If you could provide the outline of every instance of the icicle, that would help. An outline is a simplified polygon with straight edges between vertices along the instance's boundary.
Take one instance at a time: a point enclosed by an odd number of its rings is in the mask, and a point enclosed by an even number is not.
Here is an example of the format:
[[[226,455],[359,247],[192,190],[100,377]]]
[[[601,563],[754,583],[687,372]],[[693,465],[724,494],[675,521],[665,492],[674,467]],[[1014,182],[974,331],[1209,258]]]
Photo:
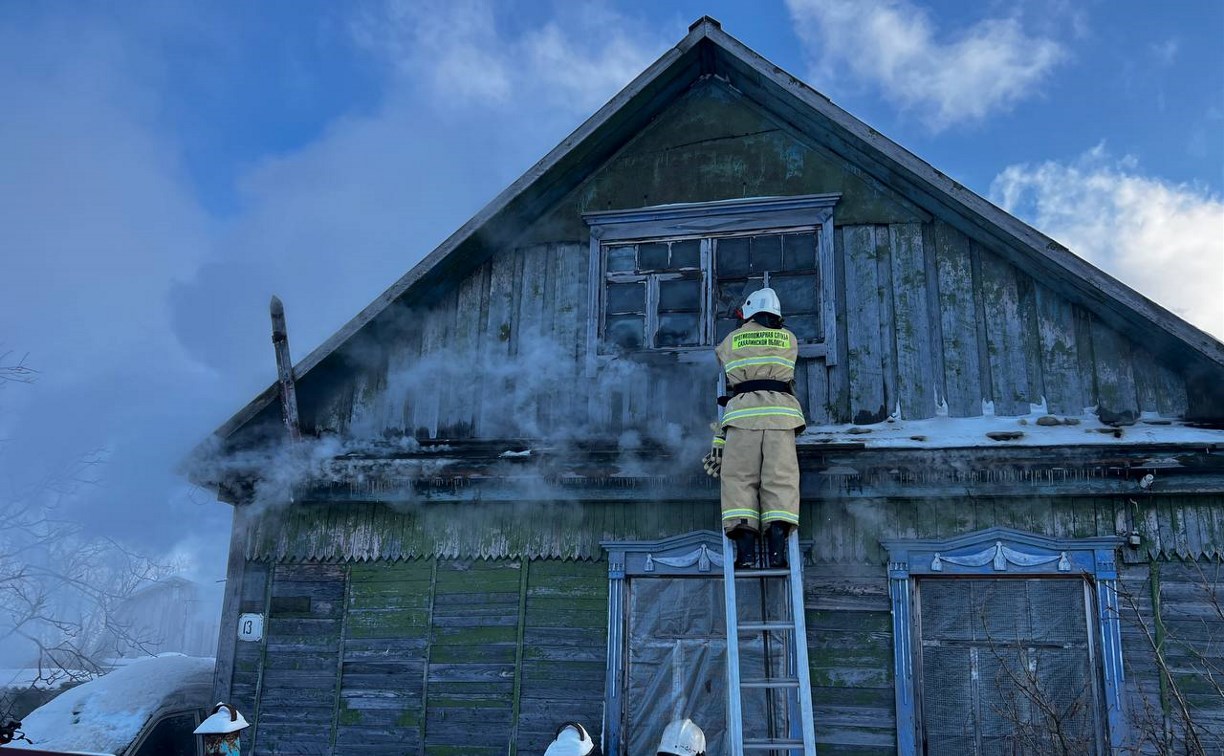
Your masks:
[[[893,413],[889,415],[887,422],[894,422],[898,421],[902,419],[902,410],[900,401],[898,399],[895,409]]]
[[[938,392],[936,389],[936,416],[941,417],[947,417],[949,414],[949,409],[946,401],[946,397],[940,397]]]
[[[937,552],[934,557],[930,566],[930,570],[938,572],[943,570],[941,555]]]
[[[1049,414],[1048,409],[1048,404],[1045,396],[1043,395],[1039,404],[1029,404],[1030,414],[1036,414],[1039,416],[1043,416]]]
[[[995,414],[995,406],[993,401],[982,399],[982,415],[986,417],[993,417]]]

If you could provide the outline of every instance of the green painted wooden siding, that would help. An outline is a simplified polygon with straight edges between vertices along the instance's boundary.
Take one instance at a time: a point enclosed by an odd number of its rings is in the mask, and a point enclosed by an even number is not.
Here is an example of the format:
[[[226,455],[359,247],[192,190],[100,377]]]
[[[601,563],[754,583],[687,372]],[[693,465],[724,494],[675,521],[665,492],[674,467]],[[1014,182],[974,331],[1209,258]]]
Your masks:
[[[429,644],[434,561],[430,560],[352,565],[349,571],[346,623],[336,728],[336,750],[340,753],[386,753],[390,748],[416,754],[421,743],[426,657]]]
[[[891,606],[885,569],[877,566],[849,565],[839,568],[827,566],[805,569],[805,611],[818,750],[822,754],[895,754],[896,746]]]
[[[425,752],[426,756],[500,756],[505,755],[512,725],[516,671],[515,665],[520,617],[519,604],[522,562],[507,560],[482,561],[442,561],[437,566],[427,679],[425,722]]]
[[[608,579],[606,564],[579,561],[537,560],[529,563],[522,643],[520,709],[515,740],[518,753],[528,756],[542,753],[554,736],[559,722],[578,721],[594,731],[601,727],[607,659]]]
[[[424,559],[350,564],[250,564],[248,574],[271,573],[270,594],[252,598],[270,607],[264,643],[239,643],[240,662],[236,667],[231,697],[255,724],[246,753],[384,754],[389,752],[444,756],[543,752],[560,721],[571,719],[597,729],[601,723],[606,659],[607,565],[588,562]]]

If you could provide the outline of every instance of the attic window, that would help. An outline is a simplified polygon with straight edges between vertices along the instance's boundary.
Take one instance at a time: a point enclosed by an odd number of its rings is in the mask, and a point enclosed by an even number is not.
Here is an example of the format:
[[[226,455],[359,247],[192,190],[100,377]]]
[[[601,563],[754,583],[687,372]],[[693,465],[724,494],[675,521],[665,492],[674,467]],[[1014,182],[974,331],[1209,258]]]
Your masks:
[[[779,292],[788,326],[799,337],[802,357],[833,356],[832,209],[838,195],[814,195],[799,197],[740,200],[592,213],[584,215],[591,228],[591,316],[588,339],[600,355],[710,348],[737,326],[734,313],[750,292],[769,285]]]

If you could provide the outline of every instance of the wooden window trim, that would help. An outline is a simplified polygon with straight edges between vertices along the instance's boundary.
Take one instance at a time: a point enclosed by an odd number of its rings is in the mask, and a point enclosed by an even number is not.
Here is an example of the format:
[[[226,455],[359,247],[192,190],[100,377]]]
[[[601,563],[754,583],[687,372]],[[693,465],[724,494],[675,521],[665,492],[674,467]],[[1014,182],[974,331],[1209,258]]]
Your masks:
[[[880,541],[888,554],[888,572],[893,624],[894,670],[898,754],[920,753],[918,712],[920,647],[915,632],[915,579],[926,577],[1015,578],[1084,578],[1095,593],[1095,607],[1088,613],[1090,643],[1096,645],[1102,681],[1107,750],[1114,753],[1125,749],[1130,740],[1123,699],[1124,689],[1116,552],[1123,539],[1116,537],[1073,539],[1055,539],[1005,528],[993,528],[948,539],[913,539]],[[964,562],[979,562],[993,551],[995,557],[976,566]]]

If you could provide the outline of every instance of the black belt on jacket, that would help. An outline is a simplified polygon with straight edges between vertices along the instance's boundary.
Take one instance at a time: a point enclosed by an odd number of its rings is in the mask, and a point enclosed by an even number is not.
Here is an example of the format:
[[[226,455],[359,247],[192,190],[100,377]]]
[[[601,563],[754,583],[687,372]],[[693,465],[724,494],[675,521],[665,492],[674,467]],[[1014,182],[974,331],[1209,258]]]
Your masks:
[[[729,395],[719,396],[718,401],[719,406],[725,407],[732,398],[738,395],[760,391],[774,391],[793,395],[790,383],[782,381],[761,379],[763,380],[750,380],[741,382],[729,388]]]

